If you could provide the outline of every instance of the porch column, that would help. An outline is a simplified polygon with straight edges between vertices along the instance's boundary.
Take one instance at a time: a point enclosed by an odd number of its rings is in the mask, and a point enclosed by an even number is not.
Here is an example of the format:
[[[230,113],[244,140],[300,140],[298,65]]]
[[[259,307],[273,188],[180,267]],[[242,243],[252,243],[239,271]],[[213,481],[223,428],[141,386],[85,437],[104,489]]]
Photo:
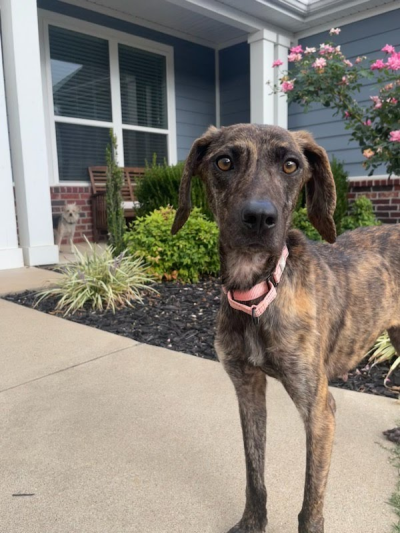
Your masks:
[[[3,72],[1,40],[0,38],[0,270],[23,267],[23,258],[22,251],[18,246],[18,242],[14,199],[13,182],[11,167],[10,152],[8,133],[5,94]]]
[[[274,60],[280,58],[284,63],[280,69],[287,68],[287,54],[290,43],[289,39],[273,32],[264,29],[253,34],[247,39],[250,46],[250,87],[251,109],[251,122],[261,124],[279,125],[283,127],[287,127],[287,98],[272,94],[272,85],[277,82],[277,69],[272,67]]]
[[[36,0],[0,0],[1,28],[3,46],[5,85],[6,89],[13,173],[17,205],[18,224],[19,236],[25,264],[29,266],[58,263],[58,248],[54,243],[49,181],[49,175],[44,120],[44,107],[41,80],[37,9]]]

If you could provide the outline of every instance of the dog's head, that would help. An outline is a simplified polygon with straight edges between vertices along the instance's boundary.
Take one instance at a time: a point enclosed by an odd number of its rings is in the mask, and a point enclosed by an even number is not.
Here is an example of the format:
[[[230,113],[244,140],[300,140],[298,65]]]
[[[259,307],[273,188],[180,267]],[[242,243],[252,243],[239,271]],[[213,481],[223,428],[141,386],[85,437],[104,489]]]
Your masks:
[[[235,250],[235,257],[262,254],[277,258],[282,251],[291,222],[291,216],[302,188],[306,185],[306,201],[309,219],[325,240],[335,242],[336,232],[333,216],[336,200],[335,185],[326,151],[316,144],[312,136],[306,132],[289,132],[281,127],[241,124],[219,129],[212,127],[194,143],[188,157],[181,182],[179,204],[172,230],[173,235],[183,226],[189,216],[191,207],[190,194],[191,177],[198,174],[205,183],[210,205],[220,230],[220,241],[223,251]]]
[[[79,218],[79,206],[75,205],[77,204],[75,203],[71,204],[66,204],[63,209],[62,216],[65,221],[70,224],[75,224],[78,222]]]

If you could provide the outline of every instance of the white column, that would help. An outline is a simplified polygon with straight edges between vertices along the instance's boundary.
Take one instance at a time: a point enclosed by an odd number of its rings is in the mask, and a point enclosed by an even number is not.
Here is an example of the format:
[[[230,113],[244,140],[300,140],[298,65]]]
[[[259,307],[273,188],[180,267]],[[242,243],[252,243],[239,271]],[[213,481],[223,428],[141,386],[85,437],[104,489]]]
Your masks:
[[[290,44],[290,40],[280,35],[268,30],[260,30],[249,37],[248,42],[250,45],[250,86],[251,108],[251,122],[261,124],[278,125],[287,128],[287,98],[280,95],[281,94],[274,95],[272,87],[277,81],[278,73],[277,69],[272,67],[274,60],[280,59],[285,63],[280,67],[280,71],[287,68],[287,55]]]
[[[36,0],[0,0],[2,37],[4,58],[4,67],[13,173],[15,185],[20,243],[26,266],[58,263],[58,247],[54,245],[49,180],[49,171],[45,135],[44,112],[41,78],[37,10]]]
[[[0,270],[22,267],[23,263],[22,251],[18,246],[18,241],[12,175],[8,131],[3,71],[1,41],[0,39]]]

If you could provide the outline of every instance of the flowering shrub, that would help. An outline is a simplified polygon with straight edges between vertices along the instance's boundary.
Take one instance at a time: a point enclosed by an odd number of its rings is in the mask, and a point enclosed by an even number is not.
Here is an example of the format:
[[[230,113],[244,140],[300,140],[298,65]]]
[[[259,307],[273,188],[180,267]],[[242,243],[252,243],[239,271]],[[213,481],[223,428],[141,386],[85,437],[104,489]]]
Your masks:
[[[354,63],[345,57],[340,47],[331,42],[321,43],[320,48],[296,46],[291,48],[288,59],[292,66],[288,72],[283,72],[279,80],[279,86],[274,86],[274,91],[286,93],[289,103],[295,102],[303,106],[306,111],[311,103],[319,103],[334,110],[334,115],[340,115],[345,120],[346,128],[351,131],[351,138],[359,143],[365,158],[364,167],[370,170],[370,176],[379,165],[384,164],[389,175],[394,174],[400,175],[400,54],[392,45],[386,45],[382,50],[386,55],[381,59],[368,62],[365,56],[357,57]],[[364,79],[375,78],[378,95],[371,95],[369,106],[361,106],[355,99],[355,94],[360,92]],[[341,31],[338,27],[330,30],[330,35],[338,35]],[[273,67],[278,68],[284,63],[279,59],[273,62]]]

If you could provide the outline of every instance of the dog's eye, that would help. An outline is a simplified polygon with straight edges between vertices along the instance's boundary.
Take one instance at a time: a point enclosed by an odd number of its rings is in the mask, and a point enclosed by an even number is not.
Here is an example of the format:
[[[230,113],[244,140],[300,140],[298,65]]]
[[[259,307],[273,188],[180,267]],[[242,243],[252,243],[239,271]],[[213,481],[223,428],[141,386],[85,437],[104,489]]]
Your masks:
[[[230,158],[226,156],[221,156],[223,157],[218,158],[216,162],[217,165],[220,170],[224,171],[228,171],[232,169],[233,168],[233,164]]]
[[[296,162],[292,160],[288,160],[284,163],[283,168],[284,172],[288,174],[291,174],[297,170],[298,166]]]

